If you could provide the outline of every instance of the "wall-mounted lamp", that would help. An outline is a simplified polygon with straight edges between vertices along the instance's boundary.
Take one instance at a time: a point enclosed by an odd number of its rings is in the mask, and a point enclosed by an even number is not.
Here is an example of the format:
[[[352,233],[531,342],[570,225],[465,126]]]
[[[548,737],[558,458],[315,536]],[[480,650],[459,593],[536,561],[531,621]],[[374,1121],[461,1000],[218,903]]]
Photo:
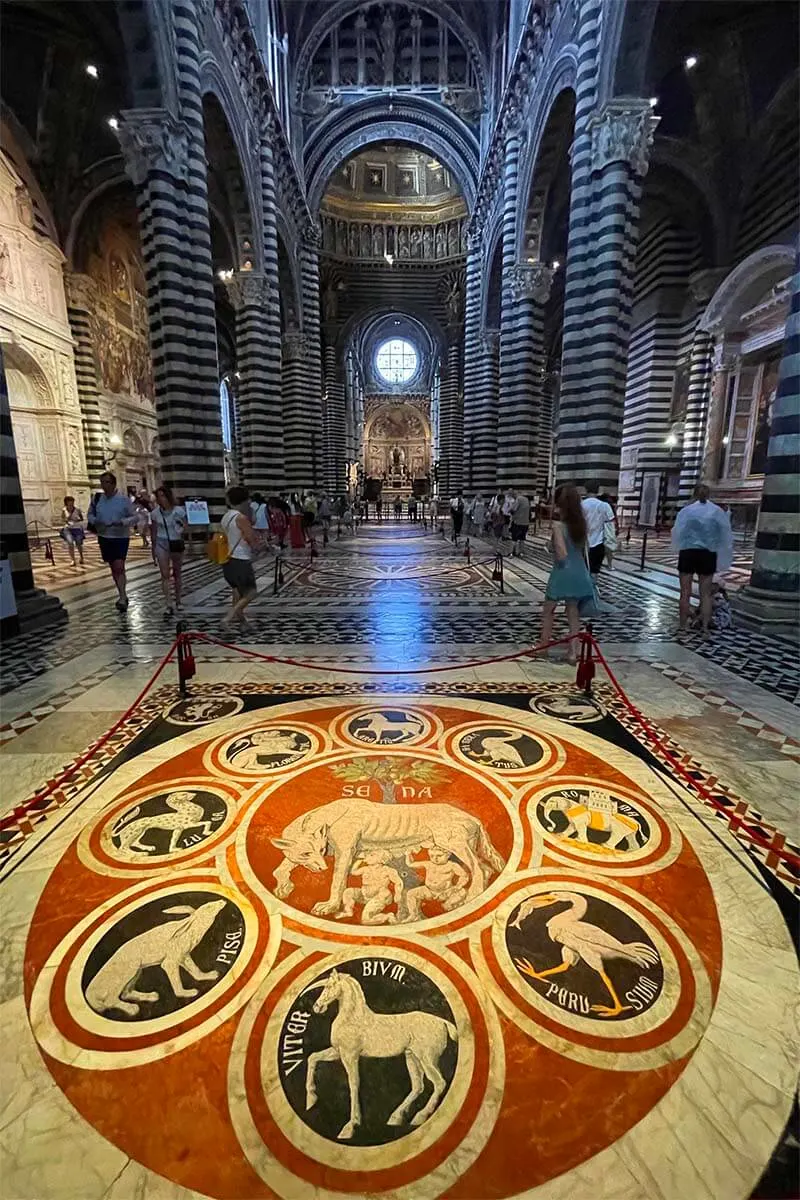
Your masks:
[[[658,105],[659,101],[658,97],[652,95],[649,99],[649,105],[651,109],[655,109]]]
[[[85,73],[92,78],[96,80],[99,76],[99,71],[96,65],[89,63],[85,67]]]
[[[690,71],[694,69],[698,63],[698,59],[696,55],[691,55],[686,57],[684,61],[684,65],[686,69]]]
[[[553,260],[552,264],[551,264],[553,271],[558,271],[561,265],[560,260]]]
[[[107,118],[107,124],[112,130],[116,132],[119,128],[119,120],[114,116]]]
[[[384,254],[384,258],[390,267],[393,266],[394,261],[394,257],[391,253],[387,252]]]
[[[726,446],[729,444],[729,440],[730,440],[728,435],[724,435],[722,439],[722,444]]]
[[[232,279],[234,274],[233,270],[229,269],[220,269],[217,273],[219,279],[224,282]]]

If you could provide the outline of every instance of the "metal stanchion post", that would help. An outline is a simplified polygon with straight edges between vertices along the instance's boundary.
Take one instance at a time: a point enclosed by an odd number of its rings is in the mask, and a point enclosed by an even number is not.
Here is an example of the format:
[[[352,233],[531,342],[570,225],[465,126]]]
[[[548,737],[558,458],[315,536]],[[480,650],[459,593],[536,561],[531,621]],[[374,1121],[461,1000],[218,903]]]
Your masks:
[[[502,553],[499,554],[500,576],[500,593],[504,595],[504,561]]]
[[[648,531],[645,527],[642,543],[640,563],[640,570],[645,571],[646,554],[648,534]]]
[[[276,556],[274,571],[273,595],[278,595],[279,579],[279,557]]]
[[[465,551],[465,558],[466,556],[468,566],[471,566],[471,554],[470,539],[468,536],[466,540]]]
[[[195,666],[193,656],[185,636],[186,632],[186,621],[179,621],[176,626],[177,650],[176,658],[178,670],[178,681],[181,698],[185,699],[188,693],[187,680],[195,674]]]

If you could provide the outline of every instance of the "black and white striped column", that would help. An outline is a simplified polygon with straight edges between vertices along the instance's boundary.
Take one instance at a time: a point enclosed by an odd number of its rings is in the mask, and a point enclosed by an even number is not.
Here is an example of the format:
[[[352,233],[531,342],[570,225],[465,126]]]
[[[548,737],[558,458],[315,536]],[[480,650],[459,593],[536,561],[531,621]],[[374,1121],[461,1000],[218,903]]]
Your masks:
[[[463,484],[463,408],[461,374],[461,342],[460,329],[453,327],[448,330],[449,340],[440,375],[439,420],[439,490],[442,497],[448,500]]]
[[[765,602],[778,617],[780,608],[792,611],[796,625],[797,609],[800,598],[800,489],[797,484],[800,473],[800,257],[796,263],[791,286],[791,299],[777,389],[773,408],[763,490],[758,519],[754,562],[747,597]]]
[[[109,433],[107,424],[102,420],[98,391],[95,355],[92,346],[90,315],[97,303],[97,286],[90,276],[65,272],[65,285],[68,318],[72,334],[77,390],[81,413],[84,448],[90,488],[97,488],[99,476],[105,468],[105,454]]]
[[[200,75],[201,42],[198,7],[177,2],[170,6],[178,96],[179,118],[165,109],[133,109],[120,114],[119,136],[128,172],[135,183],[147,290],[150,339],[154,373],[161,464],[164,477],[181,496],[206,497],[215,520],[224,509],[224,453],[222,445],[214,295]]]
[[[581,159],[588,152],[590,180],[585,182],[586,163],[582,161],[580,215],[574,214],[581,233],[577,264],[568,257],[566,289],[561,401],[558,437],[558,479],[597,480],[602,487],[616,492],[618,482],[628,344],[632,310],[633,271],[642,177],[647,171],[649,150],[658,121],[647,100],[623,99],[610,102],[588,120],[586,135],[580,138]],[[573,210],[571,205],[568,256],[572,255]]]
[[[300,491],[314,484],[311,457],[311,439],[306,391],[307,384],[305,359],[308,353],[307,338],[298,330],[291,330],[284,334],[282,341],[283,351],[282,382],[283,406],[283,433],[286,489],[290,492]]]
[[[468,493],[475,492],[475,436],[477,405],[477,390],[480,367],[480,352],[479,345],[482,260],[480,239],[470,235],[466,265],[463,390],[463,484]]]
[[[544,307],[549,297],[554,272],[552,268],[540,263],[513,266],[510,270],[504,284],[508,292],[508,302],[504,294],[503,317],[509,326],[505,341],[501,332],[500,357],[500,397],[498,432],[498,475],[505,483],[529,495],[540,483],[540,442],[544,367]],[[504,360],[508,371],[504,377]]]
[[[271,494],[284,488],[283,422],[280,364],[275,364],[275,344],[280,342],[277,292],[262,272],[240,271],[229,274],[225,279],[226,289],[236,313],[236,357],[239,374],[238,390],[240,469],[243,482],[251,489]]]
[[[346,492],[346,397],[344,367],[336,342],[337,327],[323,327],[324,348],[323,355],[324,372],[323,377],[323,419],[325,452],[324,485],[326,490],[336,496]]]
[[[684,426],[682,462],[679,483],[678,503],[681,507],[691,499],[694,489],[701,480],[709,408],[712,365],[713,335],[699,327],[694,334],[691,350],[689,368],[688,398]]]
[[[500,335],[498,330],[486,329],[481,334],[478,341],[478,366],[476,371],[474,415],[473,422],[473,470],[474,490],[486,495],[503,483],[498,479],[497,464],[497,438],[499,371],[499,343]]]
[[[578,12],[574,40],[578,48],[574,136],[571,151],[570,205],[563,323],[562,371],[561,377],[562,393],[556,439],[556,474],[559,479],[569,479],[573,473],[583,474],[576,462],[581,420],[587,409],[584,374],[584,357],[586,352],[587,308],[590,303],[590,280],[597,244],[593,223],[591,200],[592,141],[589,125],[596,104],[602,0],[576,0],[572,7]]]
[[[324,483],[325,456],[324,449],[322,363],[319,261],[318,250],[320,238],[318,228],[308,224],[303,233],[303,243],[301,249],[302,329],[306,338],[304,355],[302,359],[304,389],[303,432],[306,448],[306,466],[310,486],[322,487]]]
[[[521,312],[515,287],[516,257],[516,219],[520,152],[522,144],[519,127],[511,126],[506,139],[503,172],[502,247],[502,283],[499,358],[499,392],[502,399],[498,416],[497,474],[507,486],[513,486],[522,470],[530,445],[518,445],[515,440],[520,430],[520,415],[525,403],[523,385],[519,374],[524,368],[525,313]]]

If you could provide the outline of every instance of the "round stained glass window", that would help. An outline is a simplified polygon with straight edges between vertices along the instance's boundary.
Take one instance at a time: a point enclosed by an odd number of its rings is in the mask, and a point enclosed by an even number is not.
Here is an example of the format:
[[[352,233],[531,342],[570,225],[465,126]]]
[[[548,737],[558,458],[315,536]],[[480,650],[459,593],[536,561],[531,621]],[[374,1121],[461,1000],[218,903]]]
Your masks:
[[[378,374],[388,383],[397,384],[407,382],[416,374],[418,367],[418,354],[412,343],[405,339],[399,338],[393,338],[380,344],[375,355],[375,364]]]

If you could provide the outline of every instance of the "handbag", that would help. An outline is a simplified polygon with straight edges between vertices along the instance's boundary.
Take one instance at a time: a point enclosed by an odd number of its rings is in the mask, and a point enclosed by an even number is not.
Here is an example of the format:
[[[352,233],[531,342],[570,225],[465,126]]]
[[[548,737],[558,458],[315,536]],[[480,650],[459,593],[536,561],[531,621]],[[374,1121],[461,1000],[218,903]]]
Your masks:
[[[183,538],[173,539],[169,537],[169,533],[165,517],[163,511],[160,510],[168,542],[170,553],[184,553],[185,545]]]

